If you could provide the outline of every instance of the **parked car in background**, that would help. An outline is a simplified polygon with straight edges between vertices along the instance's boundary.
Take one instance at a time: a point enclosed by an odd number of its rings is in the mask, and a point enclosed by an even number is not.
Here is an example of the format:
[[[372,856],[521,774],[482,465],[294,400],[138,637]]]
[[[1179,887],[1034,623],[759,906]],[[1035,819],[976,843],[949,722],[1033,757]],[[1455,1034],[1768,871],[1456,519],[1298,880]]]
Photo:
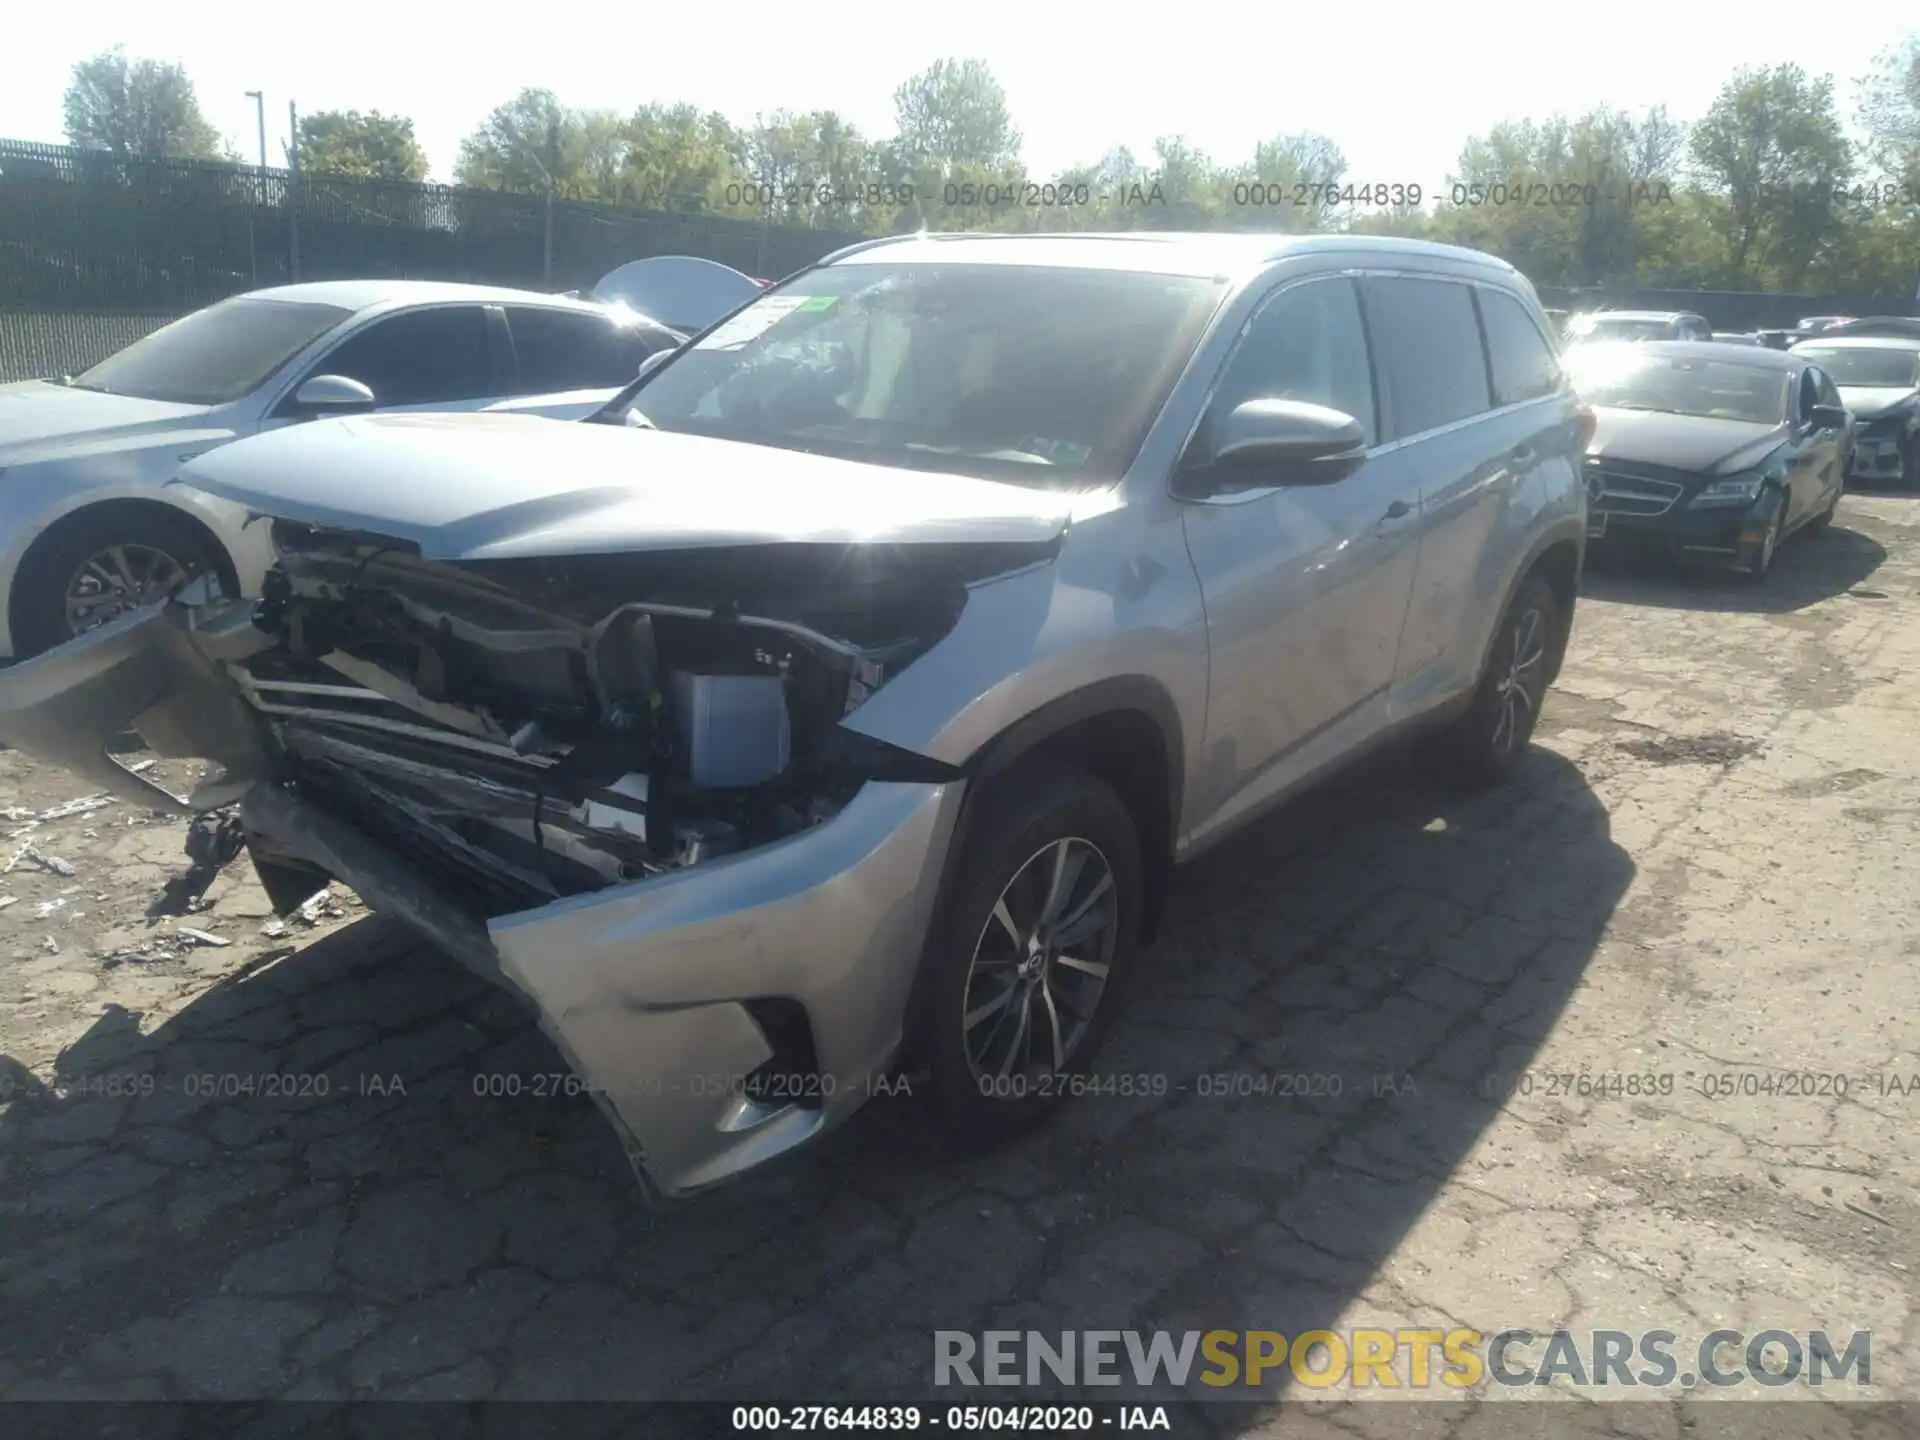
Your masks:
[[[1762,345],[1768,348],[1779,350],[1789,349],[1797,340],[1797,333],[1791,330],[1777,329],[1763,329],[1755,332],[1756,337]]]
[[[804,1144],[855,1111],[899,1063],[925,1074],[930,1110],[966,1132],[998,1136],[1040,1117],[1091,1063],[1159,912],[1168,872],[1387,735],[1419,729],[1429,761],[1460,780],[1496,782],[1520,763],[1568,636],[1585,540],[1580,461],[1590,426],[1564,379],[1534,290],[1509,264],[1473,251],[1374,236],[916,235],[860,244],[790,278],[661,361],[594,423],[555,425],[503,415],[350,417],[251,439],[195,460],[180,482],[275,519],[280,560],[257,606],[197,597],[148,608],[0,676],[0,739],[144,801],[192,810],[235,797],[262,885],[284,911],[334,877],[528,1001],[612,1121],[644,1182],[671,1195],[712,1184]],[[221,781],[186,802],[162,799],[100,751],[143,711],[158,743],[223,764]]]
[[[1855,442],[1849,474],[1854,478],[1895,483],[1907,489],[1920,489],[1920,333],[1911,339],[1892,336],[1828,335],[1796,345],[1792,352],[1831,375],[1855,423]]]
[[[1621,311],[1590,312],[1573,317],[1568,326],[1567,338],[1570,343],[1584,344],[1617,341],[1690,340],[1706,341],[1712,339],[1712,327],[1704,317],[1692,312]]]
[[[1796,323],[1796,331],[1803,337],[1815,335],[1835,327],[1851,323],[1856,317],[1835,315],[1801,317]]]
[[[378,279],[274,287],[229,299],[174,321],[74,377],[0,385],[0,658],[32,655],[161,595],[197,572],[214,571],[237,593],[253,591],[270,559],[264,526],[247,527],[243,509],[165,484],[187,459],[237,439],[320,417],[359,412],[477,409],[495,405],[553,418],[579,418],[594,411],[634,375],[643,358],[683,337],[642,315],[515,289]]]
[[[1714,332],[1711,337],[1712,342],[1748,346],[1760,346],[1763,342],[1757,334],[1738,332]]]
[[[1651,545],[1674,554],[1730,562],[1757,580],[1769,574],[1781,543],[1799,529],[1823,529],[1832,519],[1843,493],[1851,424],[1835,383],[1818,365],[1798,353],[1706,343],[1655,342],[1593,347],[1570,361],[1576,390],[1596,410],[1597,428],[1586,458],[1590,543]]]

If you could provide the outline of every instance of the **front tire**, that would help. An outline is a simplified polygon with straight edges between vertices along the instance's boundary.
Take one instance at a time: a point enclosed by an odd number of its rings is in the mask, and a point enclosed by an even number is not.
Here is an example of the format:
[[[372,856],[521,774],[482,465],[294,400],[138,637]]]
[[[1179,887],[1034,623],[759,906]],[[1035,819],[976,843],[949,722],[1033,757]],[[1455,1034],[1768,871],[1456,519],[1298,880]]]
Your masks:
[[[1789,499],[1783,494],[1762,538],[1748,549],[1742,563],[1742,574],[1754,584],[1763,583],[1771,572],[1784,534],[1785,517]]]
[[[1523,583],[1504,616],[1468,709],[1429,738],[1425,746],[1427,765],[1448,781],[1475,789],[1505,780],[1519,764],[1537,724],[1545,694],[1553,649],[1562,628],[1559,599],[1544,577],[1535,574]]]
[[[969,1138],[990,1140],[1020,1132],[1043,1118],[1072,1087],[1063,1080],[1085,1071],[1121,1004],[1142,931],[1143,877],[1137,826],[1113,788],[1078,769],[1063,768],[1006,779],[986,796],[968,833],[950,896],[929,943],[926,1054],[936,1107],[949,1127]]]
[[[10,619],[16,656],[29,659],[138,606],[159,599],[194,576],[216,568],[216,559],[202,531],[185,517],[149,511],[131,512],[103,507],[94,512],[82,511],[57,523],[28,552],[15,579]]]

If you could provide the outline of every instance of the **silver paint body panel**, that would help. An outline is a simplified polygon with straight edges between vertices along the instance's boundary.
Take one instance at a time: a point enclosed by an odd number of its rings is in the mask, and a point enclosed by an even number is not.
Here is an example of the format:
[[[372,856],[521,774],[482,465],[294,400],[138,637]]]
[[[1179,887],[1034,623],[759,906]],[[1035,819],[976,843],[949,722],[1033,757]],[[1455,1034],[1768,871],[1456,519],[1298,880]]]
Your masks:
[[[1586,514],[1571,394],[1562,393],[1377,446],[1351,478],[1319,488],[1267,488],[1199,502],[1176,498],[1171,477],[1250,318],[1281,287],[1335,275],[1417,274],[1506,289],[1547,325],[1529,285],[1502,263],[1443,247],[1330,237],[1249,245],[1213,237],[1183,260],[1152,251],[1160,268],[1233,262],[1233,286],[1127,473],[1108,489],[1071,496],[881,472],[888,483],[925,484],[911,516],[890,517],[923,538],[1060,536],[1056,557],[974,584],[955,627],[842,721],[848,728],[963,768],[1013,729],[1082,692],[1121,681],[1164,730],[1176,773],[1175,858],[1186,858],[1230,834],[1385,731],[1463,700],[1477,682],[1498,619],[1525,571],[1555,542],[1582,550]],[[646,1181],[668,1195],[698,1189],[802,1143],[856,1110],[894,1059],[968,781],[867,784],[835,819],[772,845],[492,920],[482,936],[415,915],[418,926],[531,1001],[547,1032],[596,1093]],[[419,440],[438,432],[502,437],[516,453],[537,435],[510,422],[412,421],[320,427],[257,442],[265,463],[248,477],[249,441],[221,450],[205,480],[229,502],[403,533],[445,553],[496,555],[578,550],[582,532],[616,515],[623,548],[660,548],[648,530],[689,534],[712,522],[664,500],[657,522],[602,481],[578,487],[535,473],[520,527],[502,499],[512,465],[497,467],[462,514],[441,493],[404,495],[346,514],[342,485],[373,498],[380,484],[301,473],[303,435],[319,446],[386,431]],[[207,687],[209,649],[242,643],[217,625],[192,635],[178,612],[146,611],[0,676],[0,737],[67,762],[141,713],[188,716]],[[830,1091],[821,1107],[763,1110],[722,1083],[753,1070],[771,1051],[743,1003],[772,995],[804,1005]],[[183,724],[166,735],[173,750],[230,762],[240,785],[258,770],[244,740]],[[840,263],[916,250],[1001,257],[1027,244],[1045,264],[1045,237],[867,247]],[[575,448],[605,461],[684,439],[608,427]],[[1128,237],[1100,250],[1082,237],[1057,252],[1076,265],[1155,237]],[[773,466],[798,479],[814,457],[737,456],[742,470]],[[827,504],[813,530],[833,532],[855,508]],[[696,506],[703,517],[729,514],[727,486]],[[734,506],[735,525],[764,533],[767,522]],[[335,853],[342,868],[374,863]]]

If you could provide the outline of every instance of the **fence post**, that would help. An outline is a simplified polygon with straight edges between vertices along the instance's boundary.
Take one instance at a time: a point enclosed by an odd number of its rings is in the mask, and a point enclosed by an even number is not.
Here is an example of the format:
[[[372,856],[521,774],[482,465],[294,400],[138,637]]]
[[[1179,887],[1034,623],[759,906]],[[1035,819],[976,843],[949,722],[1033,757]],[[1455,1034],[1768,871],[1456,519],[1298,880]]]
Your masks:
[[[298,121],[296,103],[289,100],[290,143],[289,148],[289,180],[286,200],[288,213],[290,281],[296,282],[300,279],[298,217],[301,192],[298,182],[300,175]]]

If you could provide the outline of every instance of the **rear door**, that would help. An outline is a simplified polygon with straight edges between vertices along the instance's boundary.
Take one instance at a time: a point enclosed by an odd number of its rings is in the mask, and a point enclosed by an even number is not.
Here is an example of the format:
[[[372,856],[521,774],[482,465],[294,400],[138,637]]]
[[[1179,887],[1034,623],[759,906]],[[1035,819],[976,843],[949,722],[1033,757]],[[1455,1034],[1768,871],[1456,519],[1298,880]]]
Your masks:
[[[1384,369],[1387,439],[1402,449],[1420,482],[1421,530],[1410,604],[1396,671],[1394,714],[1413,715],[1471,686],[1514,563],[1514,533],[1525,528],[1526,492],[1542,468],[1568,466],[1570,406],[1552,346],[1528,308],[1502,289],[1435,275],[1369,277],[1363,284],[1368,324]],[[1497,372],[1489,350],[1500,356]]]

